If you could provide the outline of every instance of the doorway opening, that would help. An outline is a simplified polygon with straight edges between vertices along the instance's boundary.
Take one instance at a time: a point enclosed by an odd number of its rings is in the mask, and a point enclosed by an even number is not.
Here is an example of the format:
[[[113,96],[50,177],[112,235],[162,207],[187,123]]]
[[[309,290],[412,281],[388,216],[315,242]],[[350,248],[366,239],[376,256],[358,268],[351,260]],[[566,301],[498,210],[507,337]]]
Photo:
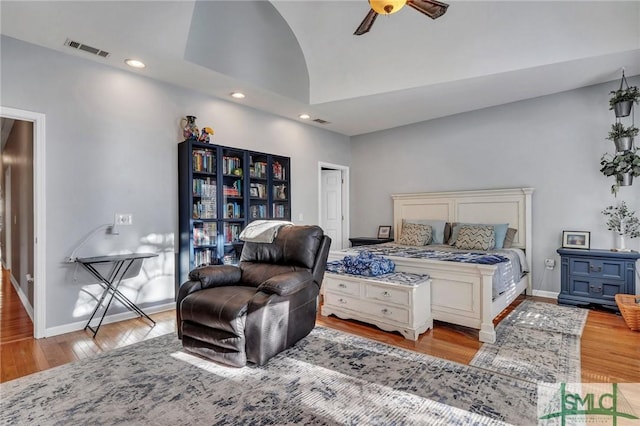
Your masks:
[[[33,301],[29,314],[31,315],[34,329],[33,334],[35,338],[45,337],[45,264],[45,250],[46,246],[45,237],[45,120],[44,114],[4,107],[0,107],[0,117],[1,121],[10,120],[30,126],[32,143],[32,151],[30,161],[32,161],[32,199],[28,202],[33,206],[27,219],[32,230],[26,238],[21,237],[20,245],[31,244],[33,256],[32,267],[33,271],[23,271],[17,272],[17,280],[25,291],[27,298]],[[17,215],[7,211],[3,208],[5,226],[11,226],[18,221]],[[10,268],[15,269],[16,257],[16,247],[12,248]],[[12,208],[16,206],[18,200],[14,195],[9,195]],[[9,178],[13,188],[18,184],[17,179]],[[17,239],[16,230],[12,230],[11,235],[12,240]],[[4,198],[9,190],[5,187]],[[14,172],[16,168],[11,165]]]
[[[318,167],[319,189],[319,224],[327,235],[332,239],[331,250],[338,250],[348,246],[349,228],[349,167],[329,163],[319,162]]]

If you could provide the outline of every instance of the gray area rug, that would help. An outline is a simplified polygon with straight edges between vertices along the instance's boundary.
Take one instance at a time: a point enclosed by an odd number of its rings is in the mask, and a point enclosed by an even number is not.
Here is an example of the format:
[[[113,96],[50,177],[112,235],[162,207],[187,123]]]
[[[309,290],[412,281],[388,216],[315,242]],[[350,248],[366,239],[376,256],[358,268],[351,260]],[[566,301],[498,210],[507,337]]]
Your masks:
[[[588,310],[575,307],[563,306],[525,300],[496,326],[497,339],[495,344],[484,344],[469,365],[471,365],[538,383],[581,383],[580,340],[588,315]]]
[[[536,424],[536,383],[397,348],[333,330],[317,327],[310,335],[288,350],[271,359],[265,366],[236,369],[220,366],[184,352],[175,335],[167,335],[5,383],[0,385],[0,423],[4,425],[85,425],[144,424],[165,425],[186,424],[228,425],[303,424],[334,425],[413,425]]]

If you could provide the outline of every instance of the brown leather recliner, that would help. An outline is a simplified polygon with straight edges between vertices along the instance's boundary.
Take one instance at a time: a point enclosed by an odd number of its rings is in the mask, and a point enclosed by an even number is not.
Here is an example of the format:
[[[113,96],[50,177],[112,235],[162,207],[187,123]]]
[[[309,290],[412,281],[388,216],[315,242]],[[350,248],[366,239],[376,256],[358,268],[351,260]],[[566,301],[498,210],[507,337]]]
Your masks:
[[[324,274],[331,239],[317,226],[286,226],[281,228],[272,243],[245,242],[238,266],[226,265],[200,267],[190,272],[188,281],[181,285],[177,299],[177,317],[178,335],[186,350],[227,365],[241,367],[249,362],[261,365],[278,353],[290,347],[303,338],[315,327],[317,299]]]

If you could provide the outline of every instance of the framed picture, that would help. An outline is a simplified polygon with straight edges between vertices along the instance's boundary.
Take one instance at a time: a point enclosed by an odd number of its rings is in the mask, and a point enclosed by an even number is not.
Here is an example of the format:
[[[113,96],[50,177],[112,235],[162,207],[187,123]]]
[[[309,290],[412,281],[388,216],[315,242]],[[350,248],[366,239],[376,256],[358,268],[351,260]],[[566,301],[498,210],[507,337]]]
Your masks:
[[[563,231],[562,248],[590,249],[590,232],[584,231]]]
[[[380,239],[386,239],[390,238],[391,226],[380,226],[379,225],[377,238]]]
[[[254,186],[250,187],[250,196],[253,197],[257,197],[259,196],[259,192],[257,187],[252,187]]]

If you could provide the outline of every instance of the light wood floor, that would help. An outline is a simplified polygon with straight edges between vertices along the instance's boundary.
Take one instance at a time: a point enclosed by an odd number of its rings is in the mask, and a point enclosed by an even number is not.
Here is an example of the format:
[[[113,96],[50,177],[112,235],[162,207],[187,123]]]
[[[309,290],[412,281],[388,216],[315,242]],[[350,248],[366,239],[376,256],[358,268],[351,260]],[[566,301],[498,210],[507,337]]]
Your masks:
[[[94,340],[88,332],[80,331],[43,339],[33,339],[31,323],[6,275],[2,274],[0,341],[0,383],[53,367],[168,333],[175,333],[175,311],[169,311],[150,316],[158,323],[152,329],[142,318],[103,325]],[[588,318],[581,341],[583,382],[640,382],[640,333],[629,330],[620,315],[590,309]],[[467,328],[436,322],[434,329],[423,334],[416,342],[404,339],[400,334],[381,331],[375,327],[360,322],[329,317],[318,316],[318,324],[400,347],[466,364],[471,360],[481,345],[476,331]],[[525,298],[521,297],[497,319],[496,323]],[[535,300],[554,303],[554,300],[534,297]]]

